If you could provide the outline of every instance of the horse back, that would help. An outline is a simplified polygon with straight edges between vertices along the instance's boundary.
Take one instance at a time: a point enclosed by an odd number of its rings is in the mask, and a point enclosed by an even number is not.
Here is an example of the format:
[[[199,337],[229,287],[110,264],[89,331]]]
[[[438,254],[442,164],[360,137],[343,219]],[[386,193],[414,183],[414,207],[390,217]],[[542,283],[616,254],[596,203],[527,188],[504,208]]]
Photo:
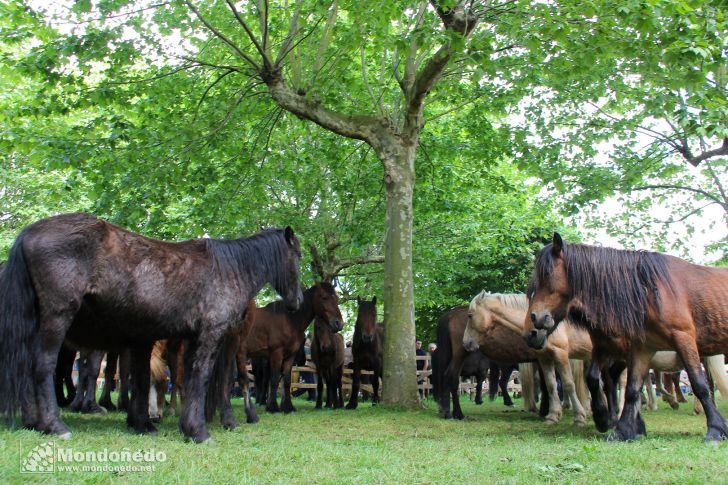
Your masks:
[[[700,353],[704,355],[724,354],[728,348],[728,268],[721,268],[696,265],[675,257],[669,257],[669,265],[671,277],[671,288],[661,288],[660,322],[670,322],[669,329],[681,329],[691,321],[694,326]]]

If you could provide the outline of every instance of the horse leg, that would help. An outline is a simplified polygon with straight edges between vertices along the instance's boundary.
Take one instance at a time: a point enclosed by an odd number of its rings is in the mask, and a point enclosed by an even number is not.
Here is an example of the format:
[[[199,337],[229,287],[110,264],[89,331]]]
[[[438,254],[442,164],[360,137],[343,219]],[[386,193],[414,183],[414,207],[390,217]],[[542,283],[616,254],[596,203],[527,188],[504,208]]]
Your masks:
[[[271,353],[269,359],[270,384],[269,385],[267,402],[266,407],[266,411],[272,413],[280,412],[277,400],[277,395],[279,383],[281,379],[281,370],[283,357],[282,353],[283,353],[282,349],[278,349]]]
[[[485,377],[481,371],[476,374],[476,388],[475,405],[483,405],[482,392],[483,384]]]
[[[220,394],[218,398],[220,403],[220,418],[223,428],[230,430],[236,429],[240,426],[234,414],[231,402],[231,392],[234,382],[234,377],[233,373],[235,365],[235,355],[240,342],[240,335],[236,332],[231,332],[223,345],[225,347],[222,350],[225,354],[222,372],[223,376],[222,380],[223,384],[218,390]]]
[[[102,391],[102,395],[99,401],[99,405],[110,411],[117,410],[111,399],[111,391],[112,385],[116,376],[118,356],[118,352],[108,352],[106,364],[104,371],[104,383]]]
[[[680,372],[676,372],[674,373],[669,373],[668,377],[673,386],[674,390],[674,395],[676,396],[676,400],[680,403],[687,403],[687,400],[683,394],[681,389],[680,380]]]
[[[627,385],[625,391],[625,404],[620,418],[616,425],[615,429],[607,437],[607,441],[631,441],[645,435],[644,424],[640,415],[640,393],[643,383],[643,379],[649,369],[648,365],[652,354],[644,349],[633,347],[629,360],[630,364],[627,370]]]
[[[352,386],[350,398],[349,402],[346,406],[346,409],[352,410],[357,408],[358,404],[358,397],[361,381],[361,369],[355,360],[354,365],[352,373]],[[321,384],[320,385],[321,378],[319,373],[319,384],[317,387],[319,397],[322,389]],[[319,407],[320,400],[317,396],[317,407]]]
[[[507,407],[513,407],[514,405],[508,390],[507,386],[511,376],[512,372],[512,366],[507,365],[500,368],[500,377],[498,383],[500,389],[503,397],[504,405]]]
[[[547,424],[555,424],[560,421],[562,414],[561,402],[558,396],[558,392],[556,379],[554,361],[548,358],[541,358],[540,356],[539,361],[544,373],[544,378],[548,392],[550,401],[549,412],[545,419]]]
[[[586,377],[587,386],[591,395],[591,402],[592,414],[597,430],[601,432],[606,432],[609,428],[610,414],[609,410],[608,399],[603,390],[601,377],[602,373],[598,355],[593,355],[591,362],[590,362]]]
[[[317,395],[315,409],[320,410],[322,409],[323,399],[323,393],[324,381],[323,374],[322,370],[317,367]],[[356,407],[349,409],[355,409]]]
[[[88,383],[91,372],[90,370],[91,364],[90,360],[93,352],[84,350],[79,353],[78,377],[77,386],[77,393],[69,407],[73,412],[81,412],[85,395],[88,390]]]
[[[247,358],[240,358],[240,353],[238,353],[236,357],[240,387],[241,387],[245,404],[246,422],[250,424],[259,422],[259,418],[256,411],[250,396],[250,378],[247,369]]]
[[[287,414],[297,411],[292,402],[291,390],[292,368],[295,355],[294,355],[284,361],[282,370],[283,376],[283,384],[284,384],[282,401],[281,406],[281,411]]]
[[[488,381],[489,388],[488,391],[488,395],[489,401],[494,401],[497,395],[500,377],[500,365],[492,361],[489,366]]]
[[[382,375],[382,368],[377,368],[371,376],[371,383],[373,391],[372,400],[372,406],[376,406],[380,401],[380,379]]]
[[[647,405],[649,409],[653,411],[657,410],[657,405],[656,401],[655,388],[652,383],[651,375],[649,369],[644,379],[643,377],[645,387],[647,392],[647,396],[648,400]],[[661,389],[661,379],[659,373],[655,370],[655,376],[658,390]]]
[[[117,403],[118,409],[128,411],[129,409],[129,394],[131,385],[130,381],[131,371],[131,351],[129,348],[125,348],[120,352],[119,359],[119,378],[120,382],[118,399]]]
[[[666,402],[670,405],[673,410],[679,410],[679,404],[675,396],[669,391],[664,383],[663,377],[667,377],[668,382],[672,383],[670,377],[670,373],[656,372],[656,381],[657,389],[661,394],[662,400]],[[653,410],[657,409],[656,403]]]
[[[47,434],[57,435],[60,439],[70,439],[71,433],[65,423],[61,420],[56,398],[53,380],[53,374],[56,367],[57,358],[67,330],[71,323],[74,312],[67,311],[51,316],[41,317],[39,328],[32,341],[33,369],[33,382],[35,389],[35,407],[27,403],[23,407],[29,414],[27,419],[24,415],[23,422],[29,424],[32,428]]]
[[[205,417],[205,400],[207,387],[214,362],[215,354],[219,351],[224,333],[223,329],[208,326],[205,332],[190,340],[185,357],[184,387],[185,393],[180,421],[180,429],[186,437],[197,443],[208,442],[211,438],[206,426]]]
[[[568,353],[564,351],[560,351],[554,354],[555,362],[561,376],[564,393],[571,402],[574,413],[574,424],[578,426],[584,426],[586,423],[586,413],[577,395],[574,379],[571,369]]]
[[[538,369],[538,380],[540,396],[539,407],[538,411],[540,416],[545,418],[548,414],[550,405],[550,399],[548,391],[546,385],[546,381],[543,369],[540,365],[537,365]]]
[[[138,344],[131,348],[131,360],[132,386],[131,399],[129,405],[127,417],[127,425],[133,429],[136,433],[156,433],[156,429],[153,425],[150,418],[149,413],[150,371],[150,361],[153,342]]]
[[[97,380],[100,370],[101,363],[105,354],[103,351],[92,351],[89,356],[89,364],[88,371],[85,394],[81,406],[81,413],[98,413],[105,414],[108,412],[96,402],[96,398]]]
[[[342,384],[343,374],[343,365],[335,370],[335,382],[337,395],[337,399],[335,409],[340,409],[344,407],[343,388]]]
[[[724,439],[728,439],[728,426],[725,420],[718,410],[711,398],[710,391],[705,374],[702,369],[695,339],[691,335],[684,332],[676,332],[673,338],[675,343],[675,347],[683,362],[694,394],[700,401],[704,409],[707,423],[707,428],[706,441],[719,441]]]

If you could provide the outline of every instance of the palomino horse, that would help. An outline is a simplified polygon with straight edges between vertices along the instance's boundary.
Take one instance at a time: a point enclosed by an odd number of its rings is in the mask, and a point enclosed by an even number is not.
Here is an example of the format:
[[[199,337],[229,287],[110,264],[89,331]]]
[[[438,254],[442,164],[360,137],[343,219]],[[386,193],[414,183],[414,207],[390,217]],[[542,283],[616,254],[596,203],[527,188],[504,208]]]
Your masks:
[[[628,377],[624,409],[614,431],[607,438],[611,440],[632,440],[646,433],[644,423],[639,411],[639,394],[651,357],[657,350],[676,350],[683,361],[693,390],[705,409],[707,425],[706,441],[716,441],[728,438],[728,425],[710,398],[710,391],[700,364],[700,357],[724,353],[728,347],[728,307],[725,303],[728,292],[728,269],[699,266],[671,256],[645,251],[630,251],[576,244],[565,244],[559,234],[554,234],[553,242],[542,249],[536,259],[534,272],[529,287],[530,306],[528,312],[536,331],[546,334],[529,339],[529,343],[538,344],[566,318],[588,330],[594,343],[600,342],[603,351],[627,355]],[[603,356],[594,355],[587,380],[590,388],[599,386],[599,362]],[[614,338],[623,340],[627,345],[613,346]],[[607,410],[593,407],[595,416]]]
[[[343,336],[338,332],[342,329],[336,330],[321,318],[314,318],[314,336],[311,347],[311,357],[316,367],[316,371],[318,376],[316,409],[322,409],[323,391],[324,382],[327,389],[327,394],[325,407],[339,409],[344,407],[342,385],[345,346]]]
[[[361,381],[361,370],[372,370],[371,383],[373,390],[372,405],[376,405],[379,401],[379,382],[383,369],[384,328],[377,324],[376,296],[370,301],[357,298],[358,307],[352,346],[353,365],[352,382],[352,389],[350,399],[345,408],[350,409],[356,409],[358,405],[358,398]]]
[[[264,357],[268,358],[271,375],[266,408],[267,412],[279,412],[290,413],[296,410],[291,401],[290,385],[292,364],[297,352],[305,340],[305,331],[316,316],[320,318],[338,332],[343,326],[343,320],[338,304],[338,299],[334,287],[329,283],[319,282],[303,292],[303,300],[299,309],[293,312],[287,310],[283,302],[279,301],[273,302],[257,310],[253,327],[247,339],[238,348],[236,357],[241,379],[241,387],[247,394],[248,384],[248,372],[241,372],[246,368],[248,357]],[[282,376],[284,381],[283,398],[279,409],[277,401],[277,390]],[[246,407],[246,413],[256,413],[252,405],[249,411]],[[249,414],[248,423],[253,419]]]
[[[464,360],[468,353],[463,344],[463,337],[468,317],[468,305],[462,305],[452,309],[441,316],[438,322],[437,347],[433,361],[433,385],[438,401],[440,415],[444,418],[464,419],[458,396],[459,380]],[[537,360],[537,353],[527,346],[522,338],[509,330],[499,327],[494,330],[485,345],[480,347],[480,351],[492,361],[504,363],[520,363],[533,362]],[[520,372],[523,380],[529,379],[524,372]],[[552,399],[558,399],[558,394],[548,396]],[[524,403],[528,410],[532,406],[528,403]],[[450,410],[451,397],[453,409],[451,415]]]
[[[70,430],[61,420],[54,394],[53,372],[60,347],[65,338],[80,347],[101,349],[128,346],[132,348],[132,384],[137,392],[133,392],[127,424],[140,433],[155,431],[148,414],[149,363],[153,342],[163,338],[183,336],[191,339],[189,366],[185,382],[186,399],[180,422],[182,433],[198,443],[210,439],[205,423],[203,403],[212,363],[223,337],[242,318],[248,301],[267,283],[271,283],[291,308],[297,309],[302,299],[299,279],[300,245],[291,228],[267,230],[247,239],[227,240],[202,239],[175,243],[156,240],[131,232],[87,214],[66,214],[44,219],[25,228],[15,241],[0,282],[0,392],[3,397],[0,412],[12,419],[20,406],[25,427],[70,439]]]
[[[587,360],[591,358],[592,344],[587,332],[564,322],[559,329],[550,335],[546,347],[537,351],[537,357],[546,377],[546,386],[551,396],[557,391],[554,368],[556,368],[561,376],[564,392],[571,402],[574,413],[574,425],[583,426],[586,422],[586,413],[582,405],[587,400],[583,378],[575,383],[569,359]],[[493,294],[483,291],[471,300],[468,310],[468,320],[463,339],[464,347],[470,351],[477,349],[479,345],[485,345],[492,331],[499,326],[505,327],[519,336],[523,334],[528,302],[525,294]],[[559,422],[562,414],[562,408],[560,400],[552,398],[546,422],[554,424]],[[581,397],[577,395],[578,387],[581,391]]]

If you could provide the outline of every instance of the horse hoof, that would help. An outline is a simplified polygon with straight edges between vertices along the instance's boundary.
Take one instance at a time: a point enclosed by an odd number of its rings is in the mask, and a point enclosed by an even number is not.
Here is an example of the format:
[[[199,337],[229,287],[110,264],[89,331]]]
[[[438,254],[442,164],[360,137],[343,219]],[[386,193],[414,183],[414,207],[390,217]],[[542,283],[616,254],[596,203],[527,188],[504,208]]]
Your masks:
[[[210,445],[215,443],[215,442],[211,436],[197,443],[202,444]]]
[[[545,424],[550,425],[556,425],[559,423],[559,419],[555,418],[551,418],[547,417],[545,420]]]
[[[587,423],[583,420],[575,420],[574,423],[575,426],[580,427],[584,427],[586,424]]]
[[[672,410],[678,410],[679,408],[679,404],[676,402],[674,402],[670,404]]]
[[[58,439],[63,440],[70,440],[72,436],[72,434],[69,430],[68,432],[65,432],[59,435],[58,434]]]

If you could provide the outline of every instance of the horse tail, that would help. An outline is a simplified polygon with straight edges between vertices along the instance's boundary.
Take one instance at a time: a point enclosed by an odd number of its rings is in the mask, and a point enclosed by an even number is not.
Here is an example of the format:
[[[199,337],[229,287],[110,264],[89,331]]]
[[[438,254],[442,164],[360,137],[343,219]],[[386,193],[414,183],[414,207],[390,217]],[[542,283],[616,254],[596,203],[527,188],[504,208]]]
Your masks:
[[[726,374],[723,355],[716,355],[705,358],[706,369],[710,374],[723,399],[728,400],[728,377]]]
[[[31,340],[37,330],[38,322],[36,309],[37,303],[37,296],[31,280],[23,250],[23,236],[22,232],[10,250],[7,263],[0,274],[0,337],[0,408],[0,414],[5,417],[10,425],[14,425],[16,412],[24,396],[31,390],[32,370]]]
[[[535,390],[535,367],[533,363],[521,363],[519,366],[519,378],[521,385],[521,390],[523,398],[523,403],[524,409],[528,412],[537,412],[538,410],[535,403],[535,399],[536,395]]]
[[[570,364],[576,392],[578,400],[584,408],[586,410],[590,409],[590,396],[588,388],[586,384],[584,369],[585,365],[583,360],[571,359]]]

